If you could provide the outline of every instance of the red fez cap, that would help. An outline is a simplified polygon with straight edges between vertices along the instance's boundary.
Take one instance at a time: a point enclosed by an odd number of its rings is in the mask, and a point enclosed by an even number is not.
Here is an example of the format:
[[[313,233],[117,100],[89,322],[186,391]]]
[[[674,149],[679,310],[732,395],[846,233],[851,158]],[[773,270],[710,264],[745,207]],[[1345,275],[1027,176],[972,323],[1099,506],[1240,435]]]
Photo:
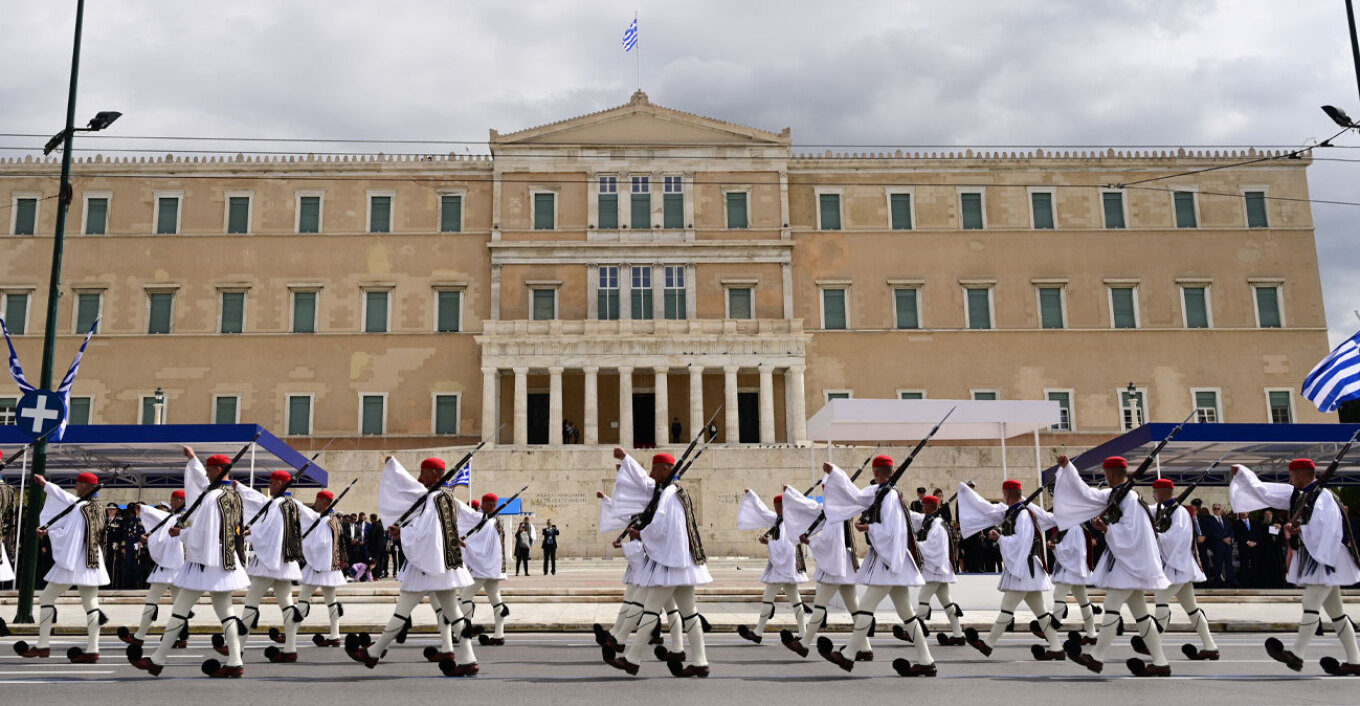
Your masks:
[[[292,474],[285,470],[275,470],[270,475],[270,481],[277,481],[288,482],[292,480]]]
[[[83,472],[78,475],[75,482],[81,483],[85,483],[93,485],[98,484],[99,480],[96,474],[89,472]]]
[[[172,492],[172,498],[177,498],[182,500],[186,499],[186,494],[185,490],[181,489]]]
[[[470,502],[470,506],[474,509],[481,509],[481,504],[477,499],[472,499]]]
[[[883,467],[891,468],[895,465],[891,456],[887,455],[880,455],[873,457],[872,466],[876,468]]]
[[[0,450],[0,461],[2,461],[4,459],[4,455],[2,450]]]
[[[482,495],[481,502],[481,506],[484,507],[494,508],[497,506],[499,499],[497,495],[490,493]]]
[[[328,501],[333,501],[335,497],[334,492],[327,490],[322,490],[317,493],[317,499],[319,500],[324,499]]]
[[[1127,470],[1129,464],[1125,458],[1118,456],[1112,456],[1105,459],[1102,465],[1103,469],[1122,469]]]
[[[1158,489],[1174,489],[1175,485],[1171,479],[1165,478],[1158,478],[1153,483],[1153,488]]]
[[[1288,467],[1290,471],[1301,470],[1316,470],[1316,465],[1313,460],[1306,458],[1298,458],[1291,461]]]
[[[212,467],[229,466],[231,463],[231,458],[222,454],[216,454],[208,457],[204,464],[207,467]]]
[[[432,457],[423,460],[420,465],[421,470],[437,470],[442,472],[446,470],[446,464],[441,458]]]
[[[783,501],[783,494],[778,494],[773,497],[773,501],[775,504],[782,505]]]
[[[940,497],[933,495],[926,495],[920,500],[924,504],[929,504],[940,505]]]
[[[1020,491],[1023,487],[1021,482],[1017,480],[1011,479],[1009,480],[1005,480],[1002,485],[1003,490],[1011,490]]]
[[[661,464],[675,465],[676,461],[675,457],[671,453],[658,453],[653,456],[652,463],[654,464],[663,463]]]

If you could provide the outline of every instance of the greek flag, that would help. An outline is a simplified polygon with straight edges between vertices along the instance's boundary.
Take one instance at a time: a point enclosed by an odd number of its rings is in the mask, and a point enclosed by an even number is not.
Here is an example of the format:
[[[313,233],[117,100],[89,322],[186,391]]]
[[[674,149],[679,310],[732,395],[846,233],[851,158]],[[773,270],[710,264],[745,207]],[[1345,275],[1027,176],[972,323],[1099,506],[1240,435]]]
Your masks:
[[[637,18],[634,18],[623,36],[622,44],[626,53],[630,51],[636,47],[638,42],[638,27]]]
[[[57,430],[52,435],[51,441],[61,441],[69,421],[69,415],[71,391],[81,362],[87,346],[98,327],[100,319],[96,318],[76,354],[68,371],[62,380],[56,392],[62,397],[63,403],[68,411],[67,417],[63,419]]]
[[[1334,350],[1314,368],[1306,378],[1301,391],[1302,395],[1314,403],[1320,412],[1328,413],[1336,411],[1341,404],[1350,401],[1360,399],[1360,331]]]
[[[463,466],[454,476],[450,484],[451,487],[463,486],[470,488],[471,482],[471,472],[470,463]]]
[[[20,389],[25,394],[36,389],[32,384],[27,381],[15,350],[12,343],[11,337],[3,318],[0,318],[0,330],[4,330],[3,331],[9,351],[9,356],[8,363],[10,372],[13,378]]]

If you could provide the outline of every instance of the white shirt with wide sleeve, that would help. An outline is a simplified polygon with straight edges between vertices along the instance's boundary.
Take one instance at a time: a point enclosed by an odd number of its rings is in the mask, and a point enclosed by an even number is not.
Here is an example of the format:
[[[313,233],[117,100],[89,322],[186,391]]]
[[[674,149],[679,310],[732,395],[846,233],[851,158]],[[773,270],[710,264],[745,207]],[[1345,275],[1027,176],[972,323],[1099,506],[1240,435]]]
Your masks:
[[[465,545],[463,552],[464,562],[469,572],[474,579],[502,580],[506,578],[503,539],[500,533],[496,531],[497,519],[492,517],[477,532],[466,535],[464,539]],[[455,500],[458,510],[460,530],[469,531],[481,521],[484,515],[482,511],[476,510],[459,500]]]
[[[870,524],[867,533],[871,548],[856,576],[856,582],[861,585],[892,586],[921,586],[925,582],[909,550],[909,522],[898,491],[890,488],[883,500],[879,522]],[[854,517],[871,506],[878,492],[877,486],[871,485],[863,489],[856,487],[842,469],[834,467],[824,480],[827,522],[840,522]]]
[[[814,582],[830,585],[851,585],[855,583],[854,557],[851,548],[847,545],[846,526],[844,521],[838,522],[823,521],[817,531],[809,537],[808,545],[815,563]],[[815,500],[807,497],[792,487],[786,486],[784,490],[784,507],[785,523],[794,541],[800,541],[801,536],[808,533],[810,527],[822,513],[822,505]]]
[[[79,501],[79,497],[62,489],[52,482],[48,482],[44,487],[47,498],[40,516],[40,524],[47,526],[54,564],[45,577],[46,582],[78,586],[101,586],[109,583],[102,547],[95,547],[98,567],[90,568],[87,562],[87,527],[82,507],[90,501]],[[54,524],[49,525],[53,517],[72,505],[77,506]]]
[[[254,550],[247,571],[248,576],[289,581],[300,581],[302,576],[298,561],[283,562],[283,553],[285,526],[282,505],[289,503],[300,506],[289,492],[273,499],[246,485],[241,485],[238,489],[242,497],[246,523],[254,518],[263,508],[268,507],[264,514],[250,526],[250,533],[247,538]],[[306,527],[299,527],[300,533]]]
[[[1106,535],[1106,554],[1102,556],[1092,576],[1091,585],[1108,589],[1159,590],[1170,585],[1163,570],[1155,531],[1147,507],[1135,492],[1130,492],[1120,504],[1121,520],[1109,526]],[[1076,468],[1070,462],[1058,469],[1054,490],[1054,516],[1060,530],[1068,530],[1100,515],[1108,503],[1111,489],[1091,489],[1081,478]]]
[[[224,569],[222,536],[223,520],[217,501],[224,489],[231,481],[210,486],[206,470],[196,456],[186,463],[184,482],[186,494],[186,507],[191,507],[203,496],[203,501],[187,520],[188,526],[181,530],[179,537],[184,547],[185,563],[175,577],[174,585],[184,589],[211,592],[239,591],[249,585],[249,579],[239,558],[232,570]]]
[[[1167,531],[1159,533],[1158,540],[1165,573],[1171,584],[1195,583],[1205,581],[1206,577],[1198,562],[1195,549],[1193,525],[1188,510],[1178,504],[1171,511],[1171,522]]]
[[[179,537],[173,537],[168,533],[174,524],[173,520],[165,521],[170,513],[145,505],[139,505],[138,509],[143,525],[149,530],[165,520],[164,525],[149,535],[146,543],[149,555],[156,566],[147,577],[147,583],[171,583],[185,562],[183,544]]]
[[[423,593],[465,587],[474,581],[464,565],[451,570],[445,565],[443,528],[435,505],[439,490],[426,496],[426,489],[396,459],[389,459],[384,467],[380,482],[379,507],[384,524],[390,527],[413,504],[420,502],[419,508],[401,529],[401,544],[407,561],[397,576],[402,584],[402,591]]]
[[[303,534],[302,547],[306,565],[302,570],[301,584],[309,586],[340,586],[346,583],[344,571],[331,569],[334,552],[334,533],[329,525],[334,516],[329,513],[323,516],[310,507],[299,503],[300,530]],[[300,600],[310,600],[310,594],[300,596]],[[306,534],[315,522],[315,529]]]
[[[1060,541],[1056,543],[1053,552],[1055,562],[1053,568],[1051,579],[1053,583],[1082,586],[1088,585],[1091,574],[1088,562],[1088,541],[1085,527],[1078,526],[1065,531]]]
[[[926,534],[925,541],[917,543],[922,557],[921,573],[926,582],[943,583],[955,583],[956,577],[953,569],[952,556],[947,525],[943,518],[936,516]]]
[[[1316,563],[1305,566],[1296,553],[1287,573],[1287,581],[1298,586],[1318,585],[1347,586],[1360,582],[1360,569],[1347,548],[1343,544],[1344,530],[1343,523],[1348,521],[1332,492],[1324,491],[1319,496],[1310,521],[1300,528],[1301,540],[1308,553]],[[1244,467],[1240,467],[1229,485],[1229,494],[1233,509],[1240,512],[1250,512],[1268,507],[1288,511],[1294,488],[1291,484],[1262,482],[1255,473]]]

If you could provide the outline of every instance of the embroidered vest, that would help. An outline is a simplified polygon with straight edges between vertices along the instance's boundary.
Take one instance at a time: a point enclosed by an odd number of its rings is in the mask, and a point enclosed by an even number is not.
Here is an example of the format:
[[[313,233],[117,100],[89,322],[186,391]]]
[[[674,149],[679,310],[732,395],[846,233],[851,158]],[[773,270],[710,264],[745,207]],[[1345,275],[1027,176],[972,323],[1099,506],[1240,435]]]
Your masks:
[[[106,519],[106,514],[93,503],[86,501],[78,508],[85,520],[86,560],[86,568],[97,569],[100,565],[100,548],[104,544],[107,532]]]
[[[292,501],[291,496],[285,496],[278,504],[283,523],[282,560],[286,562],[295,562],[303,559],[300,522],[300,514],[296,504]]]
[[[345,542],[342,541],[342,529],[341,524],[335,515],[333,513],[328,517],[326,525],[328,530],[331,534],[332,547],[331,552],[331,561],[330,570],[335,571],[342,570],[345,559]]]
[[[852,567],[855,572],[859,571],[860,565],[858,557],[858,552],[854,536],[854,529],[850,520],[846,519],[843,523],[843,538],[845,547],[850,555]]]
[[[444,548],[444,562],[446,570],[455,570],[463,566],[460,536],[458,527],[455,501],[451,488],[441,488],[440,492],[436,493],[434,502],[440,523]]]
[[[246,555],[244,537],[241,533],[241,526],[243,521],[244,505],[239,493],[232,484],[219,485],[220,494],[216,500],[221,521],[220,528],[220,541],[223,569],[231,571],[237,567],[237,560],[244,564]]]
[[[676,495],[682,506],[685,517],[685,522],[692,558],[696,564],[701,565],[706,563],[706,556],[703,548],[699,530],[697,516],[694,510],[692,499],[684,488],[676,485]]]

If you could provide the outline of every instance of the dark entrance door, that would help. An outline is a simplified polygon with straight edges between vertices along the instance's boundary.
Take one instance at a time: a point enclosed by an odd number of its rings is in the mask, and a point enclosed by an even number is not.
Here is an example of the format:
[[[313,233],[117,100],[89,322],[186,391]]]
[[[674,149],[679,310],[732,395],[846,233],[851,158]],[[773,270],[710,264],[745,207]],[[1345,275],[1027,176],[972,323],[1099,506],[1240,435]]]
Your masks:
[[[759,443],[759,393],[753,392],[738,392],[739,431],[739,443]]]
[[[527,398],[527,443],[532,444],[545,445],[549,443],[549,434],[553,432],[549,427],[549,413],[550,395],[545,393],[528,393]]]
[[[634,446],[640,448],[656,446],[655,431],[655,397],[653,393],[633,393],[633,422]]]

